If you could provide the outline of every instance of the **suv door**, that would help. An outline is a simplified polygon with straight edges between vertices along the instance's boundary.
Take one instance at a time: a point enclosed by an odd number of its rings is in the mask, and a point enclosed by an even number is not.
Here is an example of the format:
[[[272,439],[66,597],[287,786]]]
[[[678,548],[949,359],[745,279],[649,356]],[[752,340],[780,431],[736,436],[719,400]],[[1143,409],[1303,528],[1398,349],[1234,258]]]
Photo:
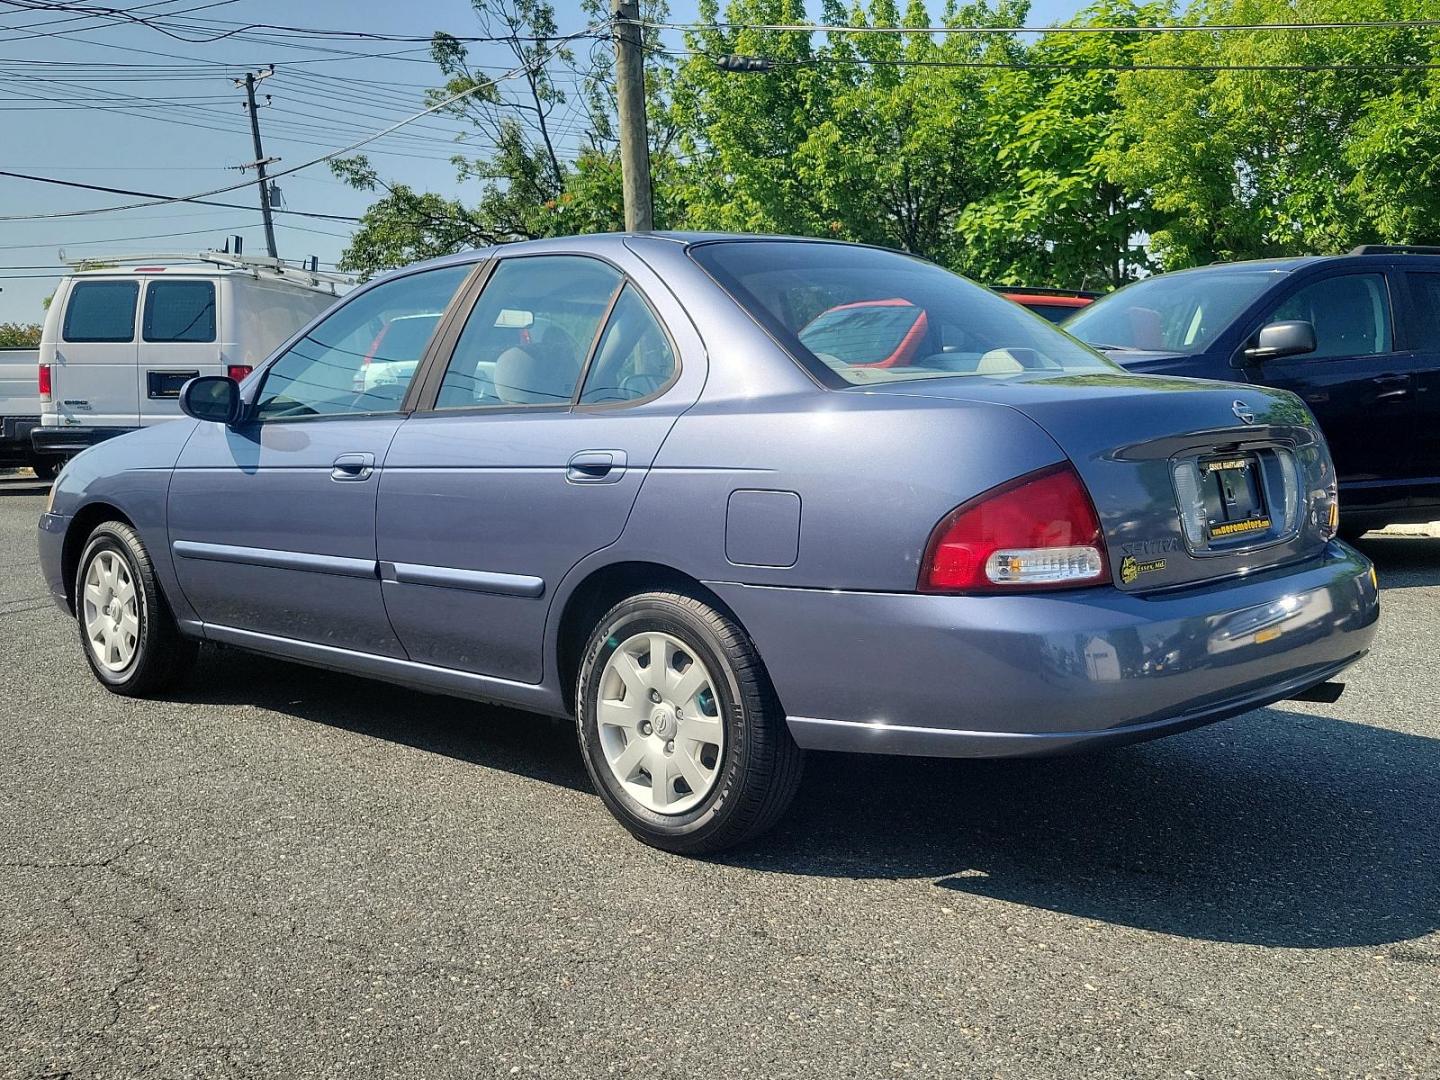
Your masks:
[[[1302,320],[1314,324],[1318,348],[1312,353],[1247,363],[1244,370],[1249,381],[1292,390],[1311,408],[1329,444],[1340,483],[1342,509],[1376,509],[1404,503],[1404,487],[1415,473],[1416,363],[1412,355],[1397,351],[1389,277],[1384,271],[1344,272],[1308,279],[1287,291],[1254,330],[1275,321]]]
[[[421,405],[396,435],[380,485],[377,530],[383,593],[392,624],[412,660],[512,681],[538,683],[542,677],[542,644],[550,599],[576,563],[618,539],[648,470],[677,416],[695,400],[704,373],[698,361],[681,381],[678,350],[647,296],[610,264],[589,257],[546,254],[499,259],[450,349],[439,353]],[[670,306],[672,328],[684,315],[657,281],[649,295]],[[697,340],[685,357],[699,360]]]
[[[1411,490],[1411,503],[1425,506],[1440,505],[1440,269],[1433,271],[1406,271],[1404,275],[1409,301],[1405,321],[1406,342],[1417,366],[1415,376],[1417,382],[1416,453],[1415,484]]]
[[[259,644],[259,640],[291,639],[391,657],[405,656],[384,613],[376,565],[375,500],[387,448],[403,420],[407,394],[430,336],[388,332],[393,324],[427,318],[432,330],[473,267],[463,265],[424,270],[385,280],[342,303],[267,366],[243,420],[232,426],[200,422],[182,452],[172,477],[168,501],[170,537],[179,584],[213,638]]]
[[[135,376],[138,354],[135,329],[141,281],[137,278],[72,279],[65,298],[52,374],[53,397],[59,425],[127,429],[139,426],[139,410]]]

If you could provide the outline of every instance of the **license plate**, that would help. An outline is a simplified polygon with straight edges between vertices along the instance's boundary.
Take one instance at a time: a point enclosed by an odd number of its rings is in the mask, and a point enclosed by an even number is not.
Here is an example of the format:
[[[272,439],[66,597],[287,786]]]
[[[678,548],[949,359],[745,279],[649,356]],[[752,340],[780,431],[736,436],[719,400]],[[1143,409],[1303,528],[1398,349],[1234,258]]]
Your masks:
[[[1254,457],[1241,456],[1203,460],[1199,464],[1202,496],[1205,507],[1208,537],[1212,540],[1230,540],[1264,533],[1272,527],[1266,508]]]

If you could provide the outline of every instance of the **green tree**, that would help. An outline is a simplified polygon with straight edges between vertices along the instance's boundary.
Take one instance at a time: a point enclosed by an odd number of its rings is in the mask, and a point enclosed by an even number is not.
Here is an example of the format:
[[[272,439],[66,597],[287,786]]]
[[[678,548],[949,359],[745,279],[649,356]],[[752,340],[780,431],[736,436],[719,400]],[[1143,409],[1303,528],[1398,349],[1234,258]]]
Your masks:
[[[1113,287],[1132,279],[1150,263],[1140,241],[1154,222],[1145,192],[1116,182],[1106,165],[1128,154],[1133,137],[1124,125],[1117,93],[1120,72],[1142,47],[1143,35],[1122,33],[1048,34],[1025,52],[1022,68],[997,72],[988,82],[986,118],[978,142],[997,163],[995,189],[971,202],[957,222],[963,248],[958,260],[967,270],[990,282],[1084,288]],[[1158,25],[1168,13],[1164,3],[1138,3],[1133,0],[1098,0],[1065,25],[1130,26]]]
[[[1152,248],[1166,268],[1230,259],[1336,251],[1366,240],[1413,241],[1436,238],[1440,220],[1440,198],[1435,187],[1438,122],[1434,74],[1415,66],[1440,61],[1433,32],[1423,29],[1159,34],[1136,52],[1136,63],[1156,67],[1127,74],[1119,86],[1121,140],[1105,156],[1109,178],[1126,190],[1146,192],[1156,214]],[[1239,24],[1413,19],[1434,16],[1433,0],[1196,0],[1181,17],[1188,24]]]

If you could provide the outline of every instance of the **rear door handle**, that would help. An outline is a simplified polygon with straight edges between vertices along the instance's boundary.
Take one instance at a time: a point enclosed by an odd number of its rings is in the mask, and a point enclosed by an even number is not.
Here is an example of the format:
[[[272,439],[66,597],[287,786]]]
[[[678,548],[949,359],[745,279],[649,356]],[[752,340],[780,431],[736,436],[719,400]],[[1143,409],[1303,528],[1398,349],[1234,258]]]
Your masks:
[[[354,482],[367,480],[373,472],[375,457],[373,453],[348,453],[338,456],[333,462],[331,479],[338,482]]]
[[[574,483],[612,483],[618,481],[624,473],[627,459],[625,452],[621,450],[586,450],[574,454],[567,463],[566,475],[567,481]]]
[[[1411,393],[1412,376],[1405,374],[1389,374],[1375,377],[1372,381],[1376,387],[1396,387],[1392,389],[1385,389],[1376,394],[1376,401],[1394,400],[1409,397]]]

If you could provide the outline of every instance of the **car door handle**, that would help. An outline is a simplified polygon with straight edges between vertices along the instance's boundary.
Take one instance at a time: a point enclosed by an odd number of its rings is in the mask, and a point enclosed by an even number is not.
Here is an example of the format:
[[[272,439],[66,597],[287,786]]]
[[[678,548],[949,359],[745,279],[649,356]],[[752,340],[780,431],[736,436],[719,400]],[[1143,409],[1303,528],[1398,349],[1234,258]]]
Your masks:
[[[348,453],[338,456],[333,462],[331,479],[338,482],[353,482],[367,480],[373,472],[375,457],[373,453]]]
[[[1393,389],[1383,389],[1377,393],[1375,398],[1376,402],[1402,399],[1410,396],[1412,377],[1407,374],[1388,374],[1375,377],[1371,380],[1376,387],[1393,387]]]
[[[567,481],[577,483],[614,483],[624,474],[627,459],[624,451],[616,450],[586,450],[574,454],[567,463],[566,475]]]

